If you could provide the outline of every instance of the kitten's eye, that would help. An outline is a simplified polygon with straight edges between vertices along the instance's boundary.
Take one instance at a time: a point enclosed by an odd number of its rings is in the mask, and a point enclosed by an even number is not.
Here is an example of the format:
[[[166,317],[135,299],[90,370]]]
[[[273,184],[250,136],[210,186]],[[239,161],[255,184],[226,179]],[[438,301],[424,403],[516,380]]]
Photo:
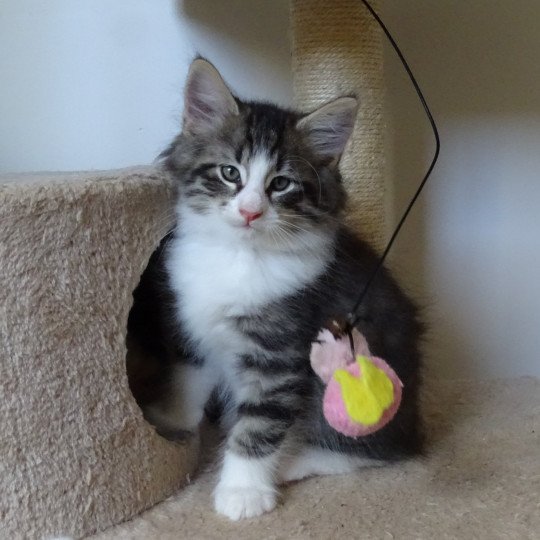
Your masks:
[[[289,187],[292,182],[291,179],[288,178],[284,176],[276,176],[278,177],[274,177],[271,183],[270,188],[274,191],[278,192],[283,191]]]
[[[238,183],[240,180],[240,174],[239,170],[235,167],[230,165],[221,166],[220,171],[222,176],[226,181],[234,183]]]

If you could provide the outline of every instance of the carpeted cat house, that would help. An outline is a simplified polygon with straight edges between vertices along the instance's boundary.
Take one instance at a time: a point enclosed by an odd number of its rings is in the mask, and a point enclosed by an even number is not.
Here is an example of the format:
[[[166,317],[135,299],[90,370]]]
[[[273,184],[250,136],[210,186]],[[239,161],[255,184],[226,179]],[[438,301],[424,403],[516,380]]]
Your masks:
[[[171,183],[165,174],[153,168],[103,172],[0,176],[0,539],[43,538],[66,533],[78,538],[128,519],[169,496],[187,482],[197,463],[196,443],[181,444],[163,440],[145,420],[130,391],[126,371],[126,328],[133,292],[150,256],[173,221]],[[298,106],[309,109],[339,94],[354,92],[362,99],[358,122],[342,169],[352,197],[350,219],[379,247],[383,233],[381,63],[381,35],[366,11],[357,0],[293,0],[291,4],[294,87]]]

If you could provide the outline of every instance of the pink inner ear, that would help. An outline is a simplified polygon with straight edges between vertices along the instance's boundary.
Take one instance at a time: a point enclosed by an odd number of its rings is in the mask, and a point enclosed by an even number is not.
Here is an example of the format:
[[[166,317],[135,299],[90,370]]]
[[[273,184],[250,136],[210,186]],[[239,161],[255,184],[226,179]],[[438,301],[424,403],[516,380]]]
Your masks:
[[[206,96],[206,99],[203,99],[204,93],[204,88],[199,88],[203,86],[199,81],[194,81],[186,88],[185,101],[185,108],[184,117],[188,125],[196,125],[200,124],[207,125],[216,121],[215,115],[219,113],[218,112],[215,107],[215,103],[211,102],[211,96]]]
[[[226,116],[238,114],[238,106],[234,97],[215,68],[206,61],[195,60],[189,72],[184,94],[184,118],[185,126],[196,131],[200,129],[204,130],[220,125]]]
[[[343,98],[339,98],[323,106],[300,120],[297,125],[299,129],[304,131],[313,150],[318,155],[331,158],[338,158],[343,152],[353,130],[355,122],[357,110],[357,100],[348,96]]]
[[[206,118],[210,118],[212,113],[214,112],[212,107],[207,103],[200,99],[196,91],[190,91],[187,95],[187,102],[189,106],[189,115],[196,117],[201,116],[206,119]]]

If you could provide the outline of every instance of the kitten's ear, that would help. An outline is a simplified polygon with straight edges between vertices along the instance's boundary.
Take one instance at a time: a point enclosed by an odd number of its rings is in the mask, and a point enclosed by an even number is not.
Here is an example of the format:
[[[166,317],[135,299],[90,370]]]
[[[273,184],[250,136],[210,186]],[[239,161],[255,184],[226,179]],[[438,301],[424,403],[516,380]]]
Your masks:
[[[343,152],[347,142],[353,130],[358,106],[357,100],[352,97],[342,97],[324,105],[318,109],[299,120],[296,126],[307,138],[309,144],[316,155],[322,158],[328,158],[337,161]]]
[[[204,132],[219,126],[227,116],[239,114],[238,104],[215,67],[204,59],[195,59],[190,66],[184,93],[184,111],[183,115],[184,129],[191,132]]]

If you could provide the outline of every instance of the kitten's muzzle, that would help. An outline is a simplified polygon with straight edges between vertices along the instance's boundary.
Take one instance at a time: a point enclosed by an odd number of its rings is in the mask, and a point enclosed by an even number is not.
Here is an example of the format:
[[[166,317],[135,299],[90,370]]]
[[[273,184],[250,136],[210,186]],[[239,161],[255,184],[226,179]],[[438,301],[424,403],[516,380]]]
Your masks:
[[[248,226],[254,221],[259,218],[263,215],[263,212],[252,212],[244,209],[240,209],[239,212],[245,220],[246,221],[246,225]]]

